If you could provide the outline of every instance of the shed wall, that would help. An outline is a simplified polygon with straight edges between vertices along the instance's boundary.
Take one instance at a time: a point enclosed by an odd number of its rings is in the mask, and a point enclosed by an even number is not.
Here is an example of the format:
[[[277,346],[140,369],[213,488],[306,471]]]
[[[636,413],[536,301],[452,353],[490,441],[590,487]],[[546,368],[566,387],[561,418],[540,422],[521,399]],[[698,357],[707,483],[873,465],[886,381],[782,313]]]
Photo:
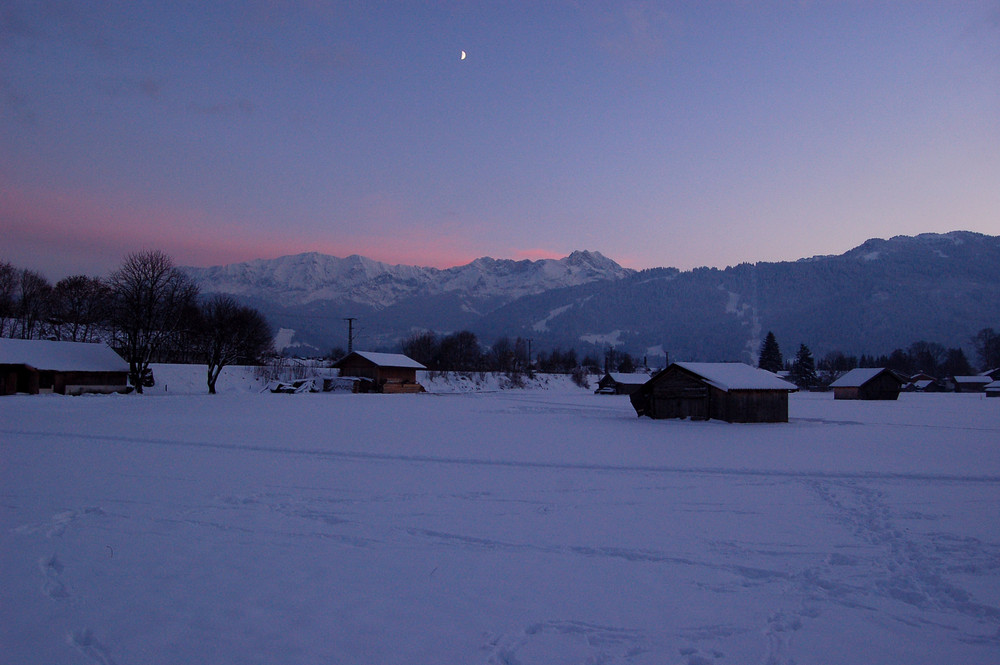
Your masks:
[[[788,422],[788,392],[784,390],[738,390],[724,391],[709,384],[701,378],[680,369],[663,372],[643,386],[640,391],[630,397],[638,413],[657,419],[668,418],[690,418],[695,420],[716,419],[732,422],[748,423],[753,422]]]

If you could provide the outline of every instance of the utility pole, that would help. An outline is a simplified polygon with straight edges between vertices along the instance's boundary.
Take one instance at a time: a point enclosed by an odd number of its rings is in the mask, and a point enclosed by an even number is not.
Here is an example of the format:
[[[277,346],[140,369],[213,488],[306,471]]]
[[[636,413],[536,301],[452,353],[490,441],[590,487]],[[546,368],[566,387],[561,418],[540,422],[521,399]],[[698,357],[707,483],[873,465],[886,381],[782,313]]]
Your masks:
[[[348,322],[349,326],[348,337],[348,346],[347,353],[349,354],[353,352],[353,322],[358,319],[355,317],[343,317]]]

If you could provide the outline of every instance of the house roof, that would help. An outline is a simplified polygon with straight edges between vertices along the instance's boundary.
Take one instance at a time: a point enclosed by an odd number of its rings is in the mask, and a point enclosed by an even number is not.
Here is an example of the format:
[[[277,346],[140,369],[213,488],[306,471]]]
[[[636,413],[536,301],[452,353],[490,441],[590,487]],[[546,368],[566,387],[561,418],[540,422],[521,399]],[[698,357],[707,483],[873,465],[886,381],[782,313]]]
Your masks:
[[[675,362],[674,365],[698,375],[711,385],[723,391],[738,390],[797,390],[796,386],[765,370],[759,369],[743,363],[714,363],[692,362]]]
[[[104,343],[90,343],[0,338],[0,364],[24,364],[39,370],[103,372],[128,372],[129,366],[117,353]]]
[[[335,367],[339,367],[344,361],[354,355],[362,358],[380,367],[385,367],[404,368],[422,370],[427,367],[403,354],[380,353],[364,351],[354,351],[335,363]]]
[[[974,384],[979,384],[983,385],[991,383],[994,380],[988,376],[953,376],[955,383]]]
[[[887,373],[898,380],[898,377],[892,372],[885,368],[856,368],[849,371],[830,384],[830,388],[857,388],[862,386],[883,373]]]
[[[649,375],[644,373],[630,373],[610,372],[606,374],[617,383],[629,385],[641,385],[650,379]]]

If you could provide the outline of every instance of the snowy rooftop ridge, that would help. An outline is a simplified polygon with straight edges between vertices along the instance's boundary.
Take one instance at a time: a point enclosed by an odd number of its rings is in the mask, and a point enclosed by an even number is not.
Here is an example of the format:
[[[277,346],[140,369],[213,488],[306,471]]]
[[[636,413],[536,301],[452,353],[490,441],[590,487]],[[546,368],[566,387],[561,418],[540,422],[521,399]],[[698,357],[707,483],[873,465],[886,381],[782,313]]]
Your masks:
[[[38,370],[79,371],[92,372],[128,372],[129,365],[112,349],[104,343],[91,343],[0,338],[0,364],[28,365]]]
[[[973,376],[953,376],[955,383],[962,384],[988,384],[993,381],[992,377],[985,375],[977,375]]]
[[[640,385],[645,383],[649,380],[650,376],[644,373],[633,373],[611,372],[607,374],[615,381],[620,384],[633,385],[637,384]]]
[[[798,390],[795,385],[784,380],[772,373],[743,363],[677,362],[673,364],[702,377],[712,386],[724,391],[735,390]]]
[[[384,353],[363,351],[353,351],[352,353],[361,357],[379,366],[384,367],[410,368],[420,370],[427,369],[424,365],[403,354]]]
[[[886,368],[856,368],[849,371],[830,384],[830,388],[858,388],[886,370]]]

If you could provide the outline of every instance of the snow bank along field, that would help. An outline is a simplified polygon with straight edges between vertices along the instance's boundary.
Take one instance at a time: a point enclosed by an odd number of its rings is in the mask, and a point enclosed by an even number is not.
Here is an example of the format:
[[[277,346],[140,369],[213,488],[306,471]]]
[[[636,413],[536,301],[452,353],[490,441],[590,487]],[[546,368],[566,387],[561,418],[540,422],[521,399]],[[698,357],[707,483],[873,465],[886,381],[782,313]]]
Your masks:
[[[413,395],[259,394],[234,371],[222,376],[219,396],[204,395],[203,368],[157,368],[158,385],[148,396],[12,396],[0,401],[0,661],[13,664],[338,663],[379,664],[876,664],[996,664],[1000,655],[1000,401],[962,394],[903,394],[897,402],[835,402],[830,394],[792,394],[788,425],[638,420],[625,397],[595,395],[561,380],[530,390]]]

